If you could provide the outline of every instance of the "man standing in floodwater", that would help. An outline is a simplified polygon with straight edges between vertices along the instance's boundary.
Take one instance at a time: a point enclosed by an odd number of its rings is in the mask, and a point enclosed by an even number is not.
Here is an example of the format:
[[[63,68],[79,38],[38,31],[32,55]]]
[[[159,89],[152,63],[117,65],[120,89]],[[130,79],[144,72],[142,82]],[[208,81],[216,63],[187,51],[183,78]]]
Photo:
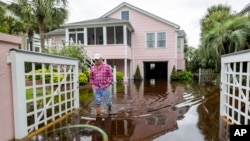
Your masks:
[[[111,98],[111,94],[110,85],[112,84],[113,80],[113,74],[110,65],[107,64],[103,62],[102,55],[99,53],[95,53],[97,54],[94,54],[95,65],[91,67],[89,79],[91,86],[92,84],[93,92],[95,97],[95,101],[96,109],[97,114],[100,114],[101,110],[100,106],[102,101],[102,96],[103,98],[105,103],[108,108],[108,111],[111,111],[111,103],[112,105]]]

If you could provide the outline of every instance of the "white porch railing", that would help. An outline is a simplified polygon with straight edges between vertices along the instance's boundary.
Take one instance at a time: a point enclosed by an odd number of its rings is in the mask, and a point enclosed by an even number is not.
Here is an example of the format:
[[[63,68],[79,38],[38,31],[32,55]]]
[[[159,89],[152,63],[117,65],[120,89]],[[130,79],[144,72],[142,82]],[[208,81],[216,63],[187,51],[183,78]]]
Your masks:
[[[220,114],[228,123],[233,124],[238,124],[249,125],[250,123],[250,95],[249,97],[250,91],[250,50],[244,50],[246,51],[241,51],[239,52],[226,55],[223,55],[221,59],[221,81],[220,104]]]
[[[21,139],[26,136],[30,133],[37,130],[42,127],[45,126],[70,112],[71,112],[75,109],[79,108],[79,100],[78,67],[78,60],[75,59],[39,53],[25,51],[13,49],[14,50],[10,50],[9,57],[9,63],[11,63],[13,95],[13,99],[15,132],[15,139]],[[27,68],[28,64],[32,66],[27,73]],[[41,66],[40,71],[37,71],[37,66]]]

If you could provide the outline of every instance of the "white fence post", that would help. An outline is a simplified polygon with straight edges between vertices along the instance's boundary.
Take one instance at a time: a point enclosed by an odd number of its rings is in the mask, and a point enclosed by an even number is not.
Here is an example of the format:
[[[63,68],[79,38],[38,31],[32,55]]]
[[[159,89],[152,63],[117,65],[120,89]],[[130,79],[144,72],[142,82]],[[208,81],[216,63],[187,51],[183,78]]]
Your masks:
[[[19,139],[27,135],[27,124],[26,111],[27,107],[26,103],[24,103],[26,100],[25,82],[24,67],[24,63],[22,59],[15,51],[11,51],[10,54],[11,63],[12,79],[13,98],[14,115],[15,133],[15,138]]]

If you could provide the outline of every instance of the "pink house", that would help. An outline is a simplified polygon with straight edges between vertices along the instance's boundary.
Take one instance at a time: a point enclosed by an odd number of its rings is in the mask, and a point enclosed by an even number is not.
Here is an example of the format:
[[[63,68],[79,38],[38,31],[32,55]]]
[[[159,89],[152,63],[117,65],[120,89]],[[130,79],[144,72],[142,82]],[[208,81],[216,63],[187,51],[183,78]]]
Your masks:
[[[64,40],[68,43],[71,39],[76,43],[82,43],[85,49],[93,53],[98,52],[102,54],[106,62],[112,66],[116,66],[117,70],[123,72],[124,80],[132,79],[138,65],[141,74],[144,79],[153,79],[162,78],[170,80],[171,73],[174,66],[178,70],[185,70],[184,51],[184,39],[186,35],[184,30],[180,30],[180,26],[174,23],[164,19],[125,2],[124,2],[119,5],[99,18],[90,20],[68,23],[61,26],[65,29],[49,32],[47,36],[56,40]]]

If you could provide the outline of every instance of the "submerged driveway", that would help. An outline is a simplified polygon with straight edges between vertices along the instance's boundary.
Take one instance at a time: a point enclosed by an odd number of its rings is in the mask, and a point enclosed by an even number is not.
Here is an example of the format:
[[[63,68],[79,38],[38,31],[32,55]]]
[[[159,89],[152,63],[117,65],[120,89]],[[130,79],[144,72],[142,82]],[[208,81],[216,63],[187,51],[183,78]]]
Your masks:
[[[118,84],[112,96],[113,103],[111,112],[108,112],[106,106],[102,105],[101,115],[97,116],[91,96],[91,88],[84,88],[84,90],[80,90],[80,97],[89,95],[89,99],[87,101],[81,102],[81,108],[78,112],[66,119],[60,122],[56,127],[79,124],[84,124],[97,126],[105,131],[108,136],[110,141],[130,140],[131,141],[153,140],[157,141],[174,140],[180,141],[185,140],[201,141],[204,140],[218,140],[219,136],[219,89],[213,85],[198,84],[194,82],[191,84],[169,83],[165,80],[146,80],[141,82],[131,82],[127,84]],[[67,129],[55,131],[55,126],[48,129],[40,135],[44,138],[52,139],[79,141],[87,140],[91,141],[95,140],[98,141],[102,140],[101,134],[90,128]]]

